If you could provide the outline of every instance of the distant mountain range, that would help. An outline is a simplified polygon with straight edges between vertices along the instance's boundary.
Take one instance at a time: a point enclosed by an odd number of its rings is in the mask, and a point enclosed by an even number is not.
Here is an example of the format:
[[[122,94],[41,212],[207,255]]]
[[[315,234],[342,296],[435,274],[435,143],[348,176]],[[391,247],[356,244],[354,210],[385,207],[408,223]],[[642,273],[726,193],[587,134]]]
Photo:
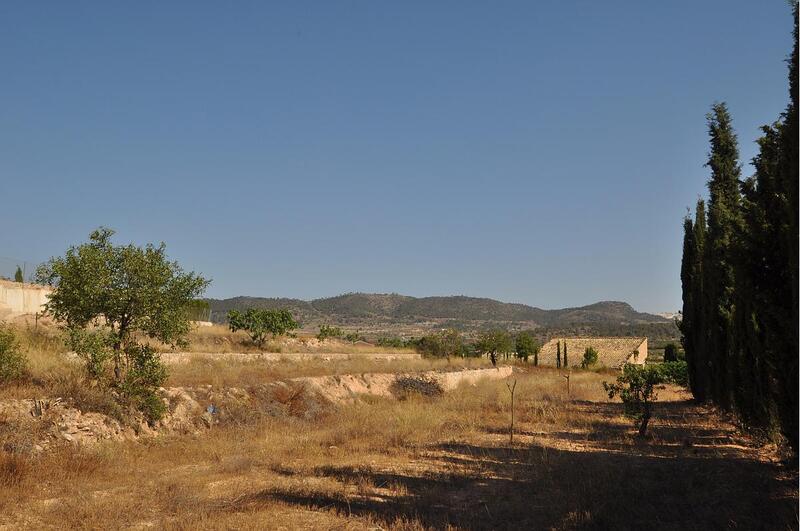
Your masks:
[[[286,298],[237,297],[226,299],[209,299],[213,321],[224,322],[228,311],[232,309],[240,310],[252,307],[263,308],[288,308],[303,324],[324,323],[353,325],[363,323],[394,323],[398,324],[447,321],[466,322],[485,322],[509,323],[533,327],[566,327],[578,325],[631,325],[651,323],[663,323],[671,321],[661,316],[635,311],[628,303],[613,301],[604,301],[581,307],[547,310],[516,303],[507,303],[491,299],[462,296],[415,297],[393,294],[349,293],[337,296],[308,301]]]

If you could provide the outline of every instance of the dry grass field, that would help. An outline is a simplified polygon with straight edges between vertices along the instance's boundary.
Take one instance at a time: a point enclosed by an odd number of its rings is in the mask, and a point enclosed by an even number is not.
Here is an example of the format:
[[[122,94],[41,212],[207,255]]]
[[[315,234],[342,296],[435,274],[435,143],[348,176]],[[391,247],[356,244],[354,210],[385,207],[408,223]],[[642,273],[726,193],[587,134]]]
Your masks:
[[[687,393],[677,387],[662,388],[648,439],[636,440],[631,422],[622,415],[622,404],[608,401],[600,385],[613,374],[573,371],[570,397],[558,370],[516,366],[515,443],[509,441],[510,398],[505,381],[481,381],[432,398],[412,397],[404,400],[367,396],[351,404],[329,404],[309,415],[312,402],[299,393],[287,392],[283,409],[237,408],[209,429],[89,445],[55,444],[41,452],[18,452],[4,442],[20,437],[7,418],[0,421],[0,529],[650,529],[795,529],[798,523],[796,463],[783,463],[777,449],[748,437],[715,410],[691,402]],[[458,368],[460,364],[425,360],[387,362],[365,359],[339,361],[259,362],[232,364],[203,360],[173,366],[170,385],[248,386],[295,376]],[[0,399],[33,397],[52,392],[92,394],[76,383],[78,367],[64,358],[54,337],[38,333],[23,337],[36,378],[29,385],[0,390]],[[470,367],[487,367],[486,360],[469,360]]]

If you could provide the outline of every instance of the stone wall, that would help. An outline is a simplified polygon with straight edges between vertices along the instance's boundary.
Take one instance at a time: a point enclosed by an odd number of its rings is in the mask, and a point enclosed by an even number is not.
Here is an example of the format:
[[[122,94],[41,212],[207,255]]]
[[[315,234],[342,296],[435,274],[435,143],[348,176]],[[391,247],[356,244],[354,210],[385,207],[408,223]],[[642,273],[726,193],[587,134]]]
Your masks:
[[[22,283],[0,280],[0,319],[4,319],[11,318],[23,315],[31,315],[43,312],[43,305],[47,302],[51,289],[47,287],[34,284]]]

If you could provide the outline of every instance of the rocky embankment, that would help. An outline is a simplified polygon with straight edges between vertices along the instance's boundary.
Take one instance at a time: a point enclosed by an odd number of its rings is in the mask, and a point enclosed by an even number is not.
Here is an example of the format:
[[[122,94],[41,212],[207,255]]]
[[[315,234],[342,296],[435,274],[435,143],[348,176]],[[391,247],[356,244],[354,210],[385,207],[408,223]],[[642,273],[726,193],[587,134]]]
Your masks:
[[[484,379],[504,379],[512,374],[513,369],[507,366],[494,369],[481,369],[446,372],[432,371],[413,373],[373,373],[297,378],[267,383],[247,389],[234,387],[215,390],[212,386],[161,388],[160,393],[169,411],[156,425],[150,426],[143,421],[123,423],[105,414],[89,411],[83,412],[62,398],[42,399],[14,399],[0,401],[0,441],[11,450],[28,451],[40,451],[59,443],[91,444],[105,440],[127,440],[173,433],[197,433],[231,419],[259,416],[276,416],[289,415],[311,418],[338,404],[352,403],[361,395],[392,397],[394,383],[400,378],[409,376],[437,382],[444,392],[451,391],[464,384],[471,384]]]

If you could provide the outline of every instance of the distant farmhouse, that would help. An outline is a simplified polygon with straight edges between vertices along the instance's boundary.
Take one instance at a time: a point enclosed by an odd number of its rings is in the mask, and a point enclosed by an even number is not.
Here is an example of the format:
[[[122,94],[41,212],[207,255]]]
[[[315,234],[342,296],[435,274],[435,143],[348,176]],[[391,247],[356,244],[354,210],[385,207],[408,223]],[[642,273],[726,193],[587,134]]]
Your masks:
[[[592,347],[598,354],[598,365],[610,368],[618,368],[627,363],[642,365],[645,363],[648,353],[647,337],[605,337],[565,338],[554,338],[542,346],[538,358],[539,365],[550,366],[557,366],[559,343],[561,354],[561,366],[564,367],[564,353],[566,344],[567,360],[567,367],[579,367],[587,348]]]

